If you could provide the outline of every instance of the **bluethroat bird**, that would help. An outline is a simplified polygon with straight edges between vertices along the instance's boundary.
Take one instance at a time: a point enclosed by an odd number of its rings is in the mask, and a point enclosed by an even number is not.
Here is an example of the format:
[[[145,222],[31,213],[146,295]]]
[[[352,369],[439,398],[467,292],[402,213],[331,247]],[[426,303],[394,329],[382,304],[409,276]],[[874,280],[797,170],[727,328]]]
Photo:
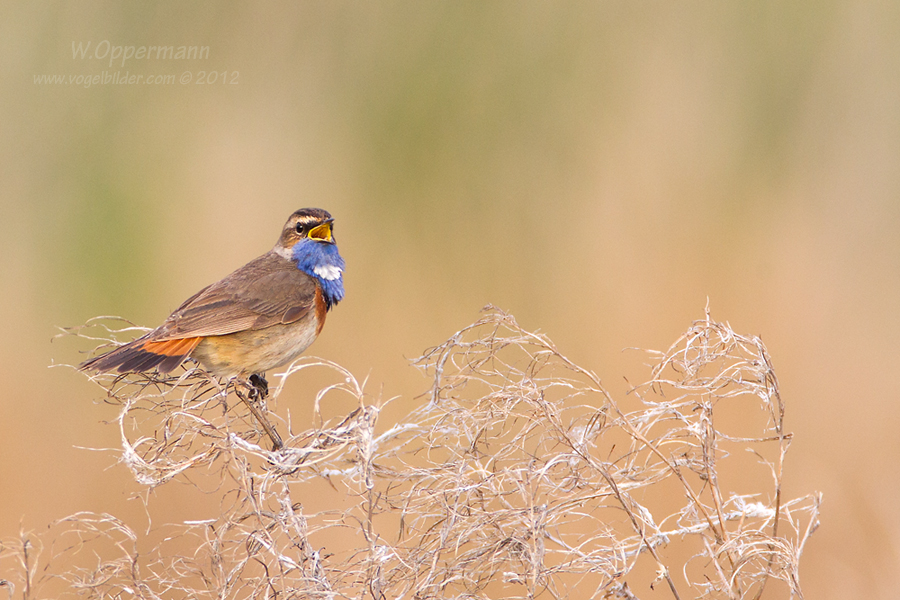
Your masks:
[[[189,298],[157,328],[131,342],[84,362],[79,369],[101,372],[116,371],[120,373],[149,371],[154,368],[165,375],[191,357],[215,377],[247,387],[251,390],[250,400],[241,396],[278,449],[283,445],[278,435],[251,400],[267,394],[266,371],[290,363],[310,346],[322,330],[327,312],[345,296],[342,277],[345,264],[339,253],[333,234],[333,219],[326,210],[306,207],[293,213],[288,219],[274,248]]]

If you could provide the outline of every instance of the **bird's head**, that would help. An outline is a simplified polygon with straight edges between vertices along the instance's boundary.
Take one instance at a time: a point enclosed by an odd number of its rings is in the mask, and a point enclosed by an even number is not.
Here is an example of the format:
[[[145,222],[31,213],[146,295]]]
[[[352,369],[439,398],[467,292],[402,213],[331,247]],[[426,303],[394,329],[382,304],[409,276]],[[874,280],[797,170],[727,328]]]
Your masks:
[[[299,269],[318,280],[321,285],[326,302],[329,308],[341,300],[344,294],[342,276],[345,264],[338,251],[333,232],[334,220],[327,211],[317,208],[304,208],[293,213],[286,222],[279,240],[274,249],[276,253],[293,261]]]
[[[333,218],[326,210],[315,208],[305,208],[296,211],[290,216],[285,224],[280,238],[276,247],[290,251],[299,243],[317,243],[334,244],[333,229]]]

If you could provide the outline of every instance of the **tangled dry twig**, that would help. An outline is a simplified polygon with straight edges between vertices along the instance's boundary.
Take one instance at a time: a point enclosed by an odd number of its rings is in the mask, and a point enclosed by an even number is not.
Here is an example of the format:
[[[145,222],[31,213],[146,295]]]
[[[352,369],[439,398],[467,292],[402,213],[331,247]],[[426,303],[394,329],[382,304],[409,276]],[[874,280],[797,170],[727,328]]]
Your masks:
[[[784,406],[768,353],[759,339],[742,336],[709,317],[696,322],[668,351],[658,353],[650,379],[621,401],[610,396],[594,373],[571,362],[544,336],[523,330],[510,315],[493,309],[415,362],[434,379],[421,407],[380,433],[375,426],[383,403],[368,397],[353,375],[335,363],[302,358],[283,375],[271,398],[276,401],[291,373],[315,366],[332,369],[339,380],[318,394],[342,393],[354,398],[359,407],[343,420],[294,434],[289,423],[283,450],[263,449],[255,422],[226,403],[227,391],[196,368],[172,378],[149,374],[97,379],[120,408],[121,458],[140,483],[156,487],[199,470],[219,474],[220,515],[175,526],[192,551],[172,552],[165,542],[148,554],[136,552],[137,533],[110,515],[79,514],[58,523],[54,548],[38,570],[31,537],[2,542],[0,560],[15,564],[1,585],[21,587],[29,598],[54,575],[85,597],[298,598],[629,598],[661,583],[673,598],[760,598],[765,591],[801,597],[798,560],[818,522],[819,494],[784,500],[782,469],[791,437],[783,428]],[[303,491],[323,477],[350,502],[333,510],[304,511]],[[55,571],[48,566],[76,548],[106,544],[96,564]],[[753,469],[760,473],[756,489],[735,489]]]

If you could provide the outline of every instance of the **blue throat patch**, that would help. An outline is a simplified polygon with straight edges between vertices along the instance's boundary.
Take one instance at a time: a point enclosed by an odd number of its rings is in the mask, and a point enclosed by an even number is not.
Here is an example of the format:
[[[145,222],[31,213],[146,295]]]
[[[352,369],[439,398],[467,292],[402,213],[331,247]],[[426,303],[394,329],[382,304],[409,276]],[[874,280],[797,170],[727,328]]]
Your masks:
[[[344,294],[342,279],[342,274],[345,264],[338,251],[336,244],[317,242],[304,238],[297,242],[292,249],[292,256],[298,268],[318,281],[322,290],[327,309],[331,309],[335,305],[343,298]],[[334,279],[326,279],[319,273],[332,271],[339,268],[339,276]]]

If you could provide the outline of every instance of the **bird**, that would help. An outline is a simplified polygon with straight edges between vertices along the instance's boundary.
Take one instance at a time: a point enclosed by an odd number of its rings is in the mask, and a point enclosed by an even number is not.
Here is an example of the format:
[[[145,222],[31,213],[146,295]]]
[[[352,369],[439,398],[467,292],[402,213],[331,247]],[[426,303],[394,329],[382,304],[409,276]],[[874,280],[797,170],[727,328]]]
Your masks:
[[[334,237],[334,220],[329,212],[319,208],[303,208],[290,215],[277,242],[271,250],[188,298],[159,327],[132,341],[82,363],[78,368],[83,371],[130,373],[156,370],[162,374],[169,374],[189,358],[198,362],[204,370],[220,380],[241,384],[263,398],[268,391],[264,372],[291,363],[312,344],[321,332],[328,312],[344,298],[343,274],[345,266]],[[260,422],[278,448],[281,441],[265,422]],[[251,402],[247,402],[255,416],[259,417]]]

